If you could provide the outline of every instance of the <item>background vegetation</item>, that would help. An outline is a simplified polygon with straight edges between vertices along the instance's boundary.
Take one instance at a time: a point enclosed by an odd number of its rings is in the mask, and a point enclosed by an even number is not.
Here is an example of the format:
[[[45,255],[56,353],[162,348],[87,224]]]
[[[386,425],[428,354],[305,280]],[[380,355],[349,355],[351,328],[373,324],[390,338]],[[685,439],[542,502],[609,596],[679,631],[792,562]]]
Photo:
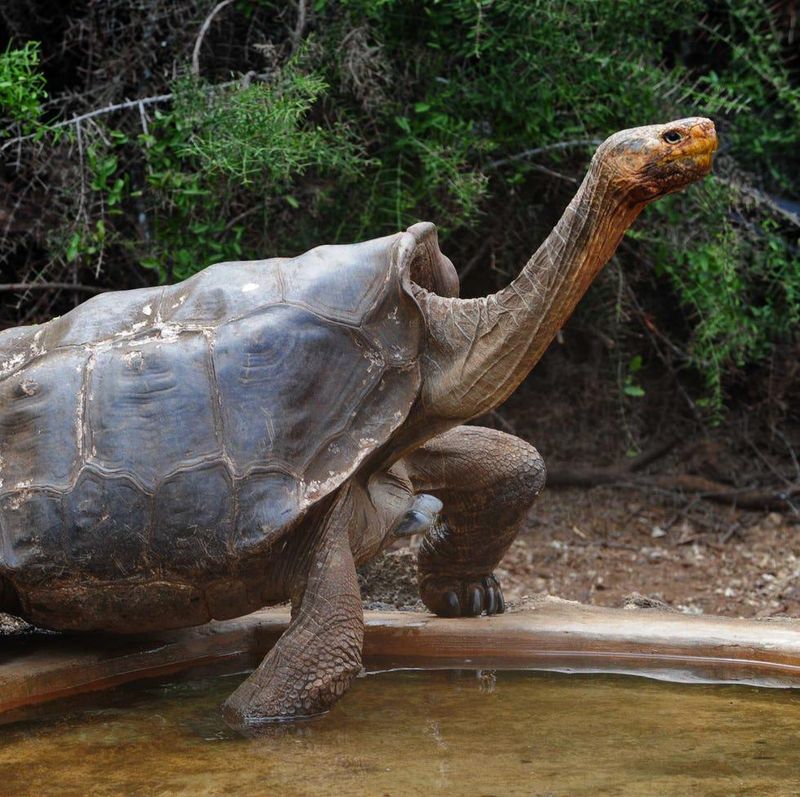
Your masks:
[[[693,423],[717,423],[730,411],[755,412],[775,434],[796,418],[799,397],[800,243],[800,76],[796,2],[753,0],[425,0],[298,0],[289,3],[264,0],[87,0],[71,3],[7,0],[0,7],[4,45],[0,61],[0,197],[0,262],[3,272],[2,326],[36,322],[65,310],[98,288],[118,289],[181,279],[216,261],[297,253],[320,242],[342,242],[378,236],[427,218],[440,224],[442,245],[460,269],[465,295],[488,292],[510,279],[560,215],[599,140],[617,129],[698,114],[715,118],[722,142],[713,180],[649,209],[592,290],[542,369],[542,388],[568,382],[587,391],[583,410],[603,401],[623,427],[622,445],[635,451],[642,436],[678,405]]]

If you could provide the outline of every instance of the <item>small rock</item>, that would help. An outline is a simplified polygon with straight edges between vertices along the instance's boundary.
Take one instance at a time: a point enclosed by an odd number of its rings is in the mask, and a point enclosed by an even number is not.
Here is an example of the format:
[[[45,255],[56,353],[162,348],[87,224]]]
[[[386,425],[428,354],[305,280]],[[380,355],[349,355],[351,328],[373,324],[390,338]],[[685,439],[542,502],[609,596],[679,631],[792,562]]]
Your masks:
[[[624,597],[623,607],[625,610],[652,609],[675,612],[675,609],[656,596],[643,595],[637,592],[632,592]]]

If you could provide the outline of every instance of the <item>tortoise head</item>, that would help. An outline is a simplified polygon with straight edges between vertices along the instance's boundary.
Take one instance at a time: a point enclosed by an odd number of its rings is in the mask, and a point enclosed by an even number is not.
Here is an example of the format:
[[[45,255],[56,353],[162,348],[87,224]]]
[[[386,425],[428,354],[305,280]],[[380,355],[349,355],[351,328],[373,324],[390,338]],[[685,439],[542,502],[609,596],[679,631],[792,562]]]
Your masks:
[[[710,119],[691,117],[666,124],[645,126],[621,131],[611,136],[599,147],[595,156],[595,164],[609,180],[613,188],[622,193],[635,204],[648,203],[666,194],[677,191],[710,173],[713,156],[718,144],[714,124]]]

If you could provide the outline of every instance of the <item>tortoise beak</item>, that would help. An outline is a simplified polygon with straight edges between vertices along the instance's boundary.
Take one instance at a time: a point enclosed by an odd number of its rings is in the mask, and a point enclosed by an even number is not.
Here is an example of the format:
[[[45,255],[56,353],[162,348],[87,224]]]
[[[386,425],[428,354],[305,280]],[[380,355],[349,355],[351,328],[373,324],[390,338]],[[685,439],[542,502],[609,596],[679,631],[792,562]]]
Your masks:
[[[690,129],[689,144],[692,150],[692,156],[704,174],[708,174],[711,170],[714,155],[718,148],[718,139],[714,123],[708,119],[703,119]]]

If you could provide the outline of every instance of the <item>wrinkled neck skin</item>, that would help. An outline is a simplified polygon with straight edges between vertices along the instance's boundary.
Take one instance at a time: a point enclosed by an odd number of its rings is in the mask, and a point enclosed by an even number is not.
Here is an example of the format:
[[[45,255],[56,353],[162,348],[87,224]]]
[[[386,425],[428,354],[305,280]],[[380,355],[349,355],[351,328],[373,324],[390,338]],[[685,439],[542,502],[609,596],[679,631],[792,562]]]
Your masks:
[[[411,424],[437,433],[497,408],[518,386],[537,363],[559,329],[565,324],[598,272],[610,259],[624,234],[643,208],[613,189],[608,171],[596,157],[583,183],[552,232],[509,286],[488,297],[467,300],[441,297],[418,288],[417,299],[427,320],[428,343],[423,359],[423,388]]]

